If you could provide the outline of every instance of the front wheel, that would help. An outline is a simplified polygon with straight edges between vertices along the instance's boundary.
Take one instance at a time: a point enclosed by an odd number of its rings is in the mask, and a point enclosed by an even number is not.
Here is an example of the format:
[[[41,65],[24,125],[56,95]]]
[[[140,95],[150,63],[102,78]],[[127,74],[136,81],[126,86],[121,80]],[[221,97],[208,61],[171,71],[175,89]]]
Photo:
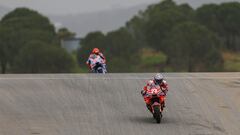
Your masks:
[[[98,68],[97,71],[97,73],[104,73],[102,68]]]
[[[153,107],[154,111],[153,116],[156,120],[157,123],[160,123],[162,118],[162,113],[160,111],[160,106],[155,106]]]

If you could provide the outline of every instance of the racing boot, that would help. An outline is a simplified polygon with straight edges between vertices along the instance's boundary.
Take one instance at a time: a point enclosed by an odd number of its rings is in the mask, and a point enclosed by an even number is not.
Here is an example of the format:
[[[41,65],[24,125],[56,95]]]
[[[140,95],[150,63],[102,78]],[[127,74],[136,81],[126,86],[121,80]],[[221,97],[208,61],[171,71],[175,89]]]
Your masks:
[[[152,113],[152,109],[151,105],[147,104],[146,105],[146,106],[151,113]]]
[[[163,104],[163,108],[165,108],[165,102],[164,100],[162,106]]]
[[[162,109],[162,112],[165,107],[165,101],[163,101],[161,105],[161,111]]]

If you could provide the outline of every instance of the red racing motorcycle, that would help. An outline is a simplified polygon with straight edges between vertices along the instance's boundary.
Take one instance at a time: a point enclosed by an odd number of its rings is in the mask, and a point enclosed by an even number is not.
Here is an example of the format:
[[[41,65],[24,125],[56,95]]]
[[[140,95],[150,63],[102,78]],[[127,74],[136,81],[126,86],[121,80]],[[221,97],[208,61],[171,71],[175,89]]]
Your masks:
[[[162,118],[163,107],[163,103],[165,99],[165,95],[162,91],[161,89],[152,88],[152,89],[146,91],[146,96],[145,94],[144,99],[146,103],[150,103],[150,106],[148,106],[149,111],[153,114],[153,118],[155,119],[157,123],[160,123]]]

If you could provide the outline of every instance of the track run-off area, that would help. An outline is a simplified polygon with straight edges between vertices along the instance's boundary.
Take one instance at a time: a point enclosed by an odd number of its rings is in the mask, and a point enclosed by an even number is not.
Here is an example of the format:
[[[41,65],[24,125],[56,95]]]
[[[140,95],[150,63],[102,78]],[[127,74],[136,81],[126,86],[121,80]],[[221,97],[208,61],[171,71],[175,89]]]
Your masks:
[[[107,74],[105,75],[95,74],[18,74],[0,75],[0,135],[30,135],[34,134],[43,135],[160,135],[240,135],[240,73],[164,73],[165,78],[169,86],[169,90],[166,102],[166,107],[163,113],[163,118],[161,123],[157,124],[150,113],[146,108],[140,92],[149,78],[150,80],[155,73],[125,73],[123,74]]]

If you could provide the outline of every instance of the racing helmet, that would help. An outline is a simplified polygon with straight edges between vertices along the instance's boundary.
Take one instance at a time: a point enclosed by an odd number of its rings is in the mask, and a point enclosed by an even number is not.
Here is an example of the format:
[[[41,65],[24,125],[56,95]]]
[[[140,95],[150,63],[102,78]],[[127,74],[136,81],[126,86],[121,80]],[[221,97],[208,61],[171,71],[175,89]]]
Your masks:
[[[163,75],[160,73],[159,73],[154,76],[154,80],[156,84],[161,84],[163,80]]]
[[[97,48],[94,48],[92,51],[93,54],[97,54],[101,51]]]

